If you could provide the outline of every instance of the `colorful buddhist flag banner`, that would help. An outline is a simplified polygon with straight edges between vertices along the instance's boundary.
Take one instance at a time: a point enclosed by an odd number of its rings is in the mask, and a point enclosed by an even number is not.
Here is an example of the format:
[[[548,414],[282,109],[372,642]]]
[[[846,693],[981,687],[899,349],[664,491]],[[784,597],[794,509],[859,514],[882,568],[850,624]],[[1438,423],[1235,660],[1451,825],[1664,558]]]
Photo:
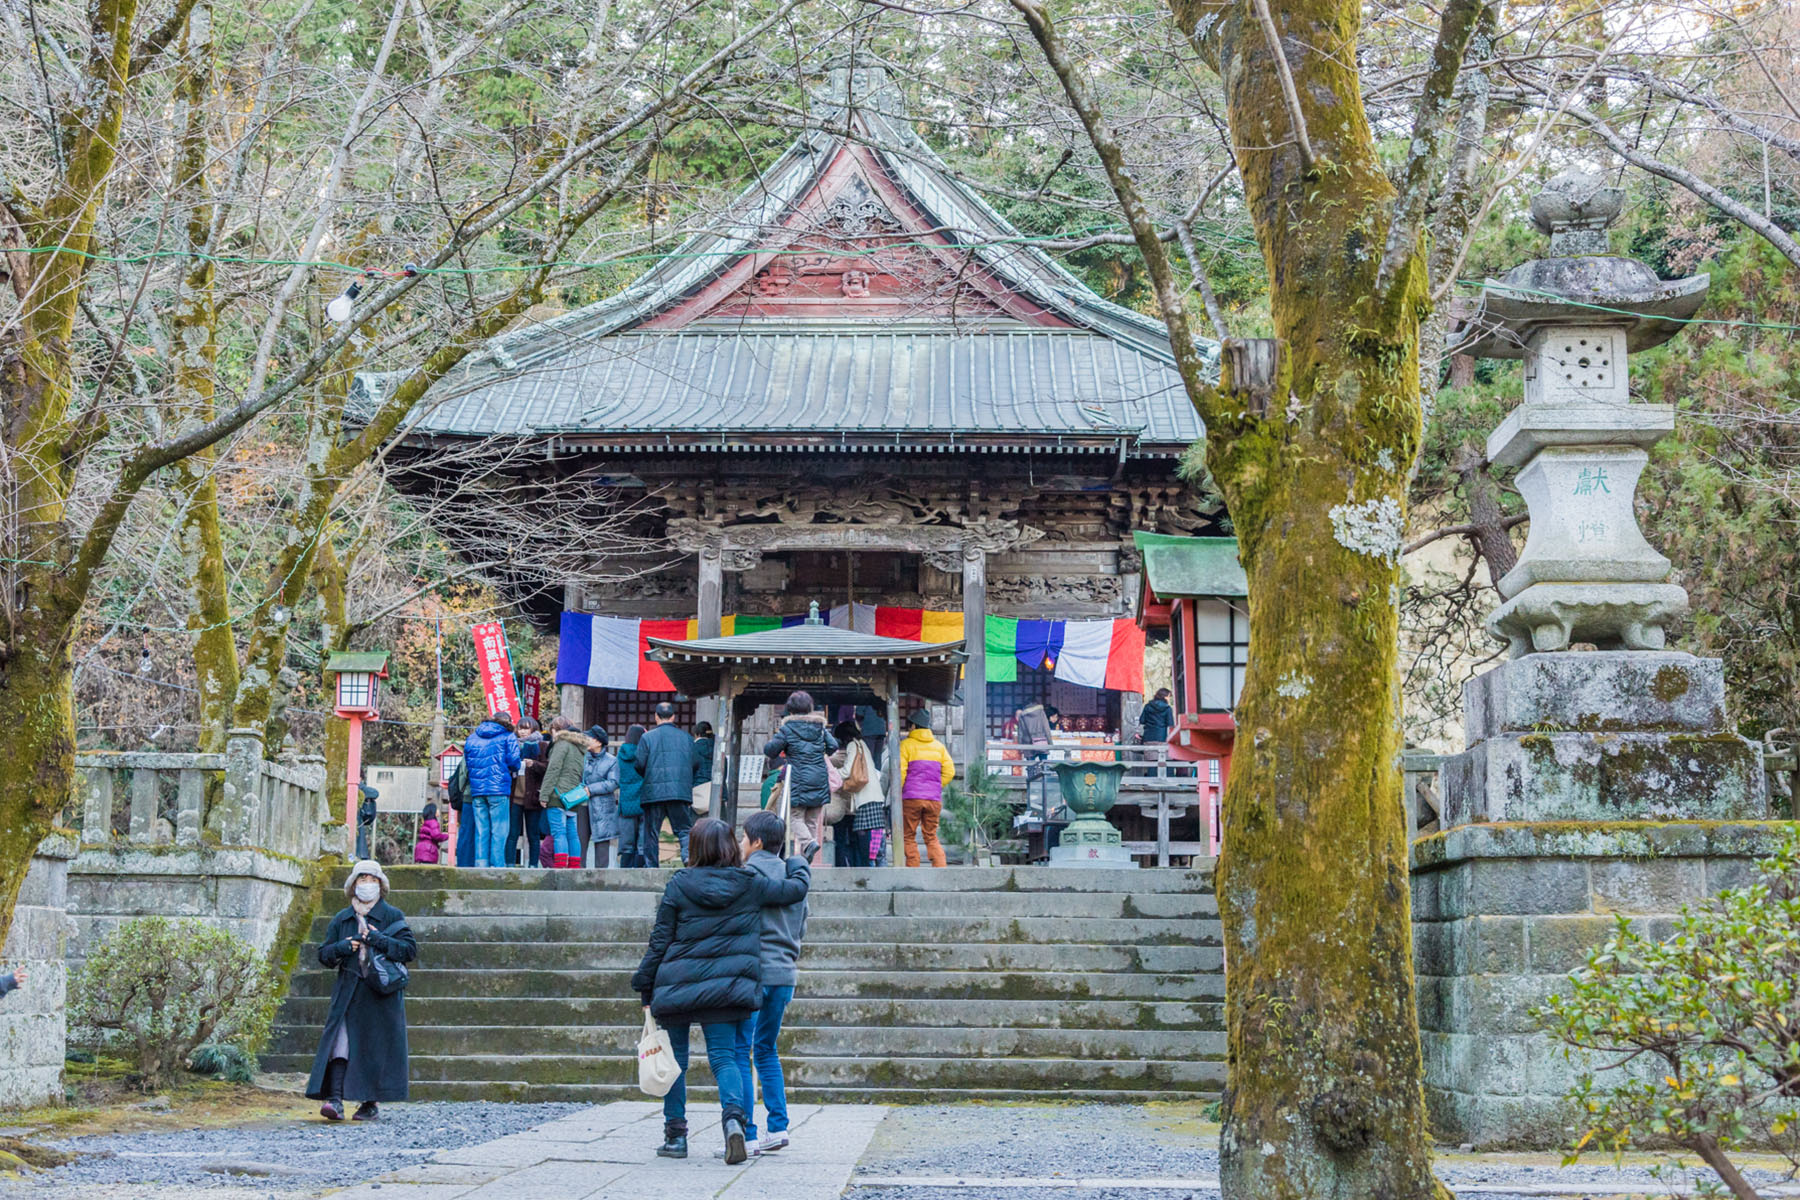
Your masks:
[[[673,692],[677,690],[659,665],[644,658],[650,638],[681,640],[689,637],[687,620],[643,620],[614,618],[574,612],[564,612],[561,621],[556,683],[629,690]]]
[[[1016,682],[1019,665],[1053,673],[1056,678],[1082,686],[1142,692],[1144,685],[1144,633],[1129,618],[1074,621],[1021,619],[989,616],[985,628],[988,682]],[[699,638],[698,620],[637,620],[564,612],[557,672],[557,683],[642,691],[675,691],[661,667],[644,658],[650,638],[678,640]],[[855,604],[831,608],[828,624],[840,629],[931,644],[953,643],[964,637],[964,618],[961,612]],[[800,625],[807,618],[737,615],[722,618],[722,635],[729,636]]]

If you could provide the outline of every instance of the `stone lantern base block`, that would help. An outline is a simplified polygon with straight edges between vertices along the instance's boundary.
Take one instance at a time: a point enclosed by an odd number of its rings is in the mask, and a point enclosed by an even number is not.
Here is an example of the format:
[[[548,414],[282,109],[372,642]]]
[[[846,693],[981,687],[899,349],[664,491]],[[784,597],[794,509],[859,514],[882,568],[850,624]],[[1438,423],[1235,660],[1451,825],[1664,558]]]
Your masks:
[[[1472,746],[1497,735],[1551,730],[1577,732],[1675,732],[1710,733],[1728,729],[1722,661],[1676,651],[1599,651],[1532,654],[1509,660],[1469,681],[1463,688],[1466,745]]]
[[[1722,663],[1677,652],[1566,652],[1513,659],[1470,681],[1464,689],[1468,749],[1440,765],[1443,829],[1489,822],[1552,822],[1767,819],[1768,801],[1760,748],[1733,732],[1726,714]]]
[[[1440,817],[1445,828],[1488,822],[1577,822],[1637,820],[1762,820],[1768,816],[1766,785],[1758,746],[1730,732],[1640,733],[1536,732],[1499,734],[1441,764],[1443,805]]]
[[[1660,651],[1666,643],[1665,625],[1684,616],[1689,606],[1685,590],[1675,584],[1613,583],[1535,583],[1498,608],[1487,620],[1488,631],[1509,643],[1511,657],[1566,650],[1574,642],[1589,642],[1604,650]]]

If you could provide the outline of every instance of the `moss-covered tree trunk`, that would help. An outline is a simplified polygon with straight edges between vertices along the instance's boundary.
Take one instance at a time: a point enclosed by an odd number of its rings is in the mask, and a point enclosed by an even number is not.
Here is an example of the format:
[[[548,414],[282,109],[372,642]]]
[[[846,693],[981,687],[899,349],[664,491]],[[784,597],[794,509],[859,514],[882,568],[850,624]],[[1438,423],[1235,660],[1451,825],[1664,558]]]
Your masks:
[[[214,212],[207,175],[209,159],[206,112],[213,70],[212,15],[210,3],[196,3],[181,43],[181,72],[175,93],[180,131],[171,197],[185,211],[185,232],[191,257],[171,319],[174,385],[169,407],[171,422],[178,428],[205,424],[214,418],[218,344],[212,251]],[[174,465],[177,494],[184,498],[180,545],[195,603],[188,624],[196,633],[194,652],[199,703],[199,749],[216,754],[223,751],[239,677],[236,640],[233,632],[215,472],[216,451],[210,446]]]
[[[1380,278],[1396,192],[1376,158],[1356,75],[1357,0],[1287,0],[1271,5],[1305,128],[1299,137],[1273,46],[1251,4],[1213,5],[1174,0],[1175,15],[1219,67],[1247,201],[1268,271],[1280,366],[1271,382],[1224,378],[1209,428],[1208,463],[1225,494],[1249,581],[1250,667],[1237,709],[1237,748],[1224,803],[1225,842],[1216,877],[1226,944],[1229,1074],[1221,1152],[1223,1195],[1261,1200],[1425,1200],[1442,1194],[1430,1168],[1413,972],[1407,835],[1401,789],[1397,647],[1398,567],[1409,473],[1421,433],[1418,324],[1427,307],[1422,255],[1408,247],[1391,279]]]
[[[1480,0],[1449,0],[1399,194],[1377,160],[1357,77],[1360,0],[1169,0],[1175,21],[1223,80],[1234,153],[1270,283],[1275,340],[1227,344],[1220,383],[1205,378],[1161,236],[1108,122],[1040,0],[1013,0],[1058,75],[1100,158],[1150,272],[1183,382],[1207,424],[1207,463],[1228,504],[1249,582],[1250,666],[1235,714],[1239,731],[1224,806],[1224,844],[1216,879],[1226,946],[1229,1069],[1221,1150],[1221,1190],[1228,1200],[1435,1200],[1445,1194],[1431,1172],[1412,966],[1408,849],[1401,790],[1397,648],[1399,566],[1408,477],[1421,435],[1419,334],[1429,300],[1419,233],[1460,61]]]

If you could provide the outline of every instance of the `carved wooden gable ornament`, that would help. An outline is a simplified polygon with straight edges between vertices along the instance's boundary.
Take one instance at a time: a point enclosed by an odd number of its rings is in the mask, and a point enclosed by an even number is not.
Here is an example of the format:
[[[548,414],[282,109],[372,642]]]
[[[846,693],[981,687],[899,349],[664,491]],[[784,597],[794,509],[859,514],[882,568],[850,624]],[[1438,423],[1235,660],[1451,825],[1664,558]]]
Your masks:
[[[646,328],[679,328],[705,318],[766,317],[841,321],[919,319],[988,322],[1023,322],[1042,327],[1067,327],[1068,323],[1007,286],[917,208],[865,146],[841,142],[811,191],[766,226],[759,248],[734,261],[703,289],[646,323]]]

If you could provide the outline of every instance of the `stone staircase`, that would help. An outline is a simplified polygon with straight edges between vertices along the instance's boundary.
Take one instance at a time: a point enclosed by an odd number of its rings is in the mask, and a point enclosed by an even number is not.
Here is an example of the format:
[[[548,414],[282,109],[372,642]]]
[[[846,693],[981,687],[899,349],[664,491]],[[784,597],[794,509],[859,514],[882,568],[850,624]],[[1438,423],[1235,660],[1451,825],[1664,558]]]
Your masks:
[[[784,1023],[782,1046],[790,1097],[799,1102],[907,1102],[1060,1098],[1117,1101],[1214,1097],[1225,1077],[1220,931],[1210,871],[999,868],[825,870],[815,875],[799,990]],[[407,998],[414,1098],[608,1101],[637,1097],[635,1055],[642,1010],[627,982],[642,953],[665,875],[651,870],[535,871],[397,867],[390,899],[409,917],[422,945]],[[332,981],[307,942],[263,1064],[274,1072],[309,1070]],[[691,1087],[705,1097],[713,1086],[696,1034]],[[333,892],[310,935],[321,936],[341,894]]]

